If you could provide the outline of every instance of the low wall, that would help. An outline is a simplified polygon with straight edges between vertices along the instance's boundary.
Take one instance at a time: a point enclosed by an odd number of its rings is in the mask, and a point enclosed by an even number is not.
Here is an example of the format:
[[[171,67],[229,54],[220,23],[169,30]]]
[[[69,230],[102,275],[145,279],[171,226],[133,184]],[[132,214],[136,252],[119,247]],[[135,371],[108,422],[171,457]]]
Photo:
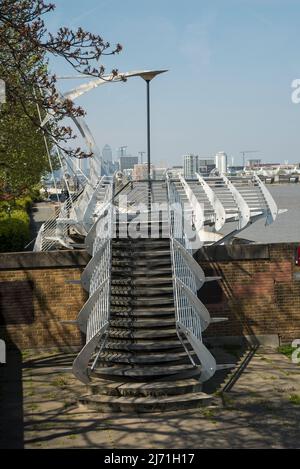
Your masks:
[[[295,263],[296,244],[272,244],[268,245],[241,245],[209,247],[197,252],[195,257],[208,276],[216,275],[222,277],[222,281],[207,282],[199,292],[199,297],[205,304],[213,317],[228,316],[228,321],[210,326],[205,333],[207,337],[222,335],[226,336],[263,335],[278,335],[280,343],[287,343],[296,338],[300,338],[300,268]]]
[[[0,254],[0,337],[7,342],[8,347],[13,346],[20,349],[56,347],[61,348],[75,347],[81,345],[81,337],[77,327],[73,325],[61,324],[61,320],[75,319],[86,298],[86,294],[80,285],[73,285],[65,282],[69,280],[79,280],[81,273],[89,258],[86,252],[79,251],[35,252]]]
[[[278,335],[282,342],[289,342],[295,338],[300,338],[300,267],[295,266],[295,256],[296,244],[272,244],[270,245],[244,245],[211,247],[198,251],[195,257],[208,276],[221,276],[222,280],[206,283],[199,292],[199,297],[205,304],[213,317],[228,317],[229,321],[210,326],[205,333],[207,337],[220,336]],[[62,324],[61,320],[75,319],[86,299],[86,294],[80,285],[65,283],[69,280],[79,280],[81,273],[89,258],[88,253],[81,251],[55,251],[39,253],[16,253],[0,254],[0,338],[21,349],[51,347],[67,348],[80,346],[82,339],[75,325]]]

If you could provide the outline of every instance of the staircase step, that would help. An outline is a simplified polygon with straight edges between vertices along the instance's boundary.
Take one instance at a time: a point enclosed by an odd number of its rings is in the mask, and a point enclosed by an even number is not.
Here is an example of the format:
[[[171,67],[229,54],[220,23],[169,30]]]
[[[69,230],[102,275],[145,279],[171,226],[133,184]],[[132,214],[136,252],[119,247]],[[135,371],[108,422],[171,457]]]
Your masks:
[[[153,397],[184,394],[194,392],[198,392],[202,390],[202,384],[195,378],[180,380],[155,380],[151,382],[136,382],[138,383],[122,381],[118,382],[102,379],[97,379],[92,376],[92,384],[88,385],[88,388],[92,395],[100,393],[106,395],[114,396],[141,397],[151,396]]]
[[[131,238],[121,239],[123,238],[114,238],[112,241],[113,250],[115,248],[128,248],[136,250],[153,249],[153,248],[157,249],[161,247],[162,248],[166,248],[170,247],[170,238],[149,238],[132,240]]]
[[[174,305],[174,298],[172,297],[146,297],[132,298],[128,296],[124,296],[114,295],[112,293],[111,300],[111,305],[139,306],[150,305],[148,306],[157,305]]]
[[[146,259],[142,258],[138,259],[120,258],[112,258],[112,266],[123,266],[127,267],[131,266],[135,268],[136,267],[143,267],[148,269],[152,269],[157,267],[160,266],[167,266],[171,267],[171,260],[170,256],[167,257],[163,256],[165,257],[154,259]]]
[[[151,317],[151,318],[142,319],[130,318],[120,319],[112,318],[110,321],[110,326],[114,328],[126,328],[130,329],[134,328],[139,328],[143,329],[152,328],[153,331],[155,327],[156,328],[175,327],[175,317],[171,318],[164,318],[160,319]]]
[[[122,250],[117,250],[113,249],[112,254],[112,259],[117,258],[124,259],[122,258],[133,260],[134,262],[138,259],[143,258],[149,258],[154,259],[162,257],[170,258],[170,250],[163,249],[159,249],[155,247],[156,248],[151,251],[143,250],[137,251],[133,249],[131,250],[125,248]]]
[[[131,397],[123,396],[119,397],[115,396],[108,396],[104,395],[100,396],[92,395],[82,396],[79,400],[80,403],[86,406],[90,409],[100,412],[136,412],[141,413],[154,412],[169,411],[183,409],[202,407],[209,404],[213,397],[202,392],[198,392],[194,393],[184,394],[177,396],[170,396],[157,398],[149,396],[145,397]]]
[[[125,339],[146,339],[151,340],[155,339],[172,338],[178,337],[176,331],[175,326],[174,328],[154,330],[153,329],[149,330],[124,330],[110,327],[108,334],[108,338]]]
[[[148,380],[168,377],[169,380],[171,376],[181,378],[185,376],[191,377],[200,376],[201,370],[200,366],[195,367],[191,364],[181,364],[183,365],[163,366],[157,366],[145,367],[141,366],[119,365],[103,367],[102,368],[98,367],[93,371],[93,376],[98,377],[119,377],[140,380]]]
[[[169,294],[173,297],[173,286],[172,283],[169,287],[164,285],[154,287],[148,286],[130,286],[112,285],[111,290],[111,295],[122,296],[128,296],[132,298],[135,297],[144,296],[142,297],[155,296]]]
[[[145,277],[140,276],[140,277],[131,279],[133,278],[130,277],[126,278],[112,278],[112,286],[125,286],[129,285],[136,286],[145,286],[149,284],[149,278],[145,276]],[[172,277],[169,275],[164,275],[166,276],[161,276],[155,277],[151,279],[151,286],[156,285],[165,285],[172,286],[173,284]]]
[[[147,266],[143,267],[133,268],[134,266],[130,267],[126,266],[120,266],[114,265],[116,266],[112,266],[112,276],[116,277],[117,276],[121,276],[121,277],[129,275],[133,277],[141,277],[141,276],[149,278],[156,277],[162,275],[172,275],[172,270],[171,265],[165,266],[159,266],[154,269]]]
[[[141,339],[136,341],[116,338],[111,337],[106,340],[105,346],[105,350],[112,350],[123,351],[127,352],[130,351],[139,352],[139,351],[143,352],[150,351],[148,352],[161,351],[167,351],[169,352],[177,350],[184,350],[182,345],[178,338],[174,339],[162,340],[164,341],[156,340],[145,340]]]
[[[153,317],[160,316],[158,315],[165,314],[170,314],[174,315],[175,313],[174,305],[172,306],[160,306],[162,305],[148,306],[144,305],[144,306],[129,307],[123,306],[111,306],[111,313],[116,314],[120,313],[136,315],[142,315],[144,314],[151,317],[153,314]]]
[[[138,353],[123,352],[123,353],[118,352],[104,351],[99,355],[98,366],[102,363],[121,364],[133,364],[147,366],[160,365],[165,363],[182,364],[190,364],[191,362],[189,357],[185,351],[180,350],[171,354],[165,353],[154,353],[149,352],[148,354]],[[194,353],[193,356],[196,358]]]

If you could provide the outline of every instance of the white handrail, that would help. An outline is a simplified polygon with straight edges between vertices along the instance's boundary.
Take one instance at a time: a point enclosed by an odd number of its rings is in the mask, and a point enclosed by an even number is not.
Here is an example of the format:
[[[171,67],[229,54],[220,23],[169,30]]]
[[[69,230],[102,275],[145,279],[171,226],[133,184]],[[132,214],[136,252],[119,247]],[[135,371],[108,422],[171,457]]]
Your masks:
[[[86,343],[74,361],[73,366],[73,372],[78,379],[85,383],[89,383],[89,363],[97,347],[99,347],[105,342],[105,334],[109,326],[110,312],[111,279],[112,246],[113,228],[115,209],[112,198],[112,183],[107,197],[110,201],[105,205],[102,215],[98,220],[95,228],[92,232],[90,242],[93,237],[92,250],[92,259],[85,269],[82,275],[82,282],[86,288],[89,288],[89,298],[78,315],[77,322],[81,330],[86,333]]]
[[[182,333],[188,341],[196,354],[201,366],[201,370],[200,381],[203,382],[210,378],[216,371],[216,362],[213,356],[207,349],[202,342],[202,331],[207,328],[211,321],[209,313],[207,309],[197,297],[197,288],[202,286],[205,280],[205,276],[200,266],[197,269],[195,265],[191,260],[192,256],[189,244],[182,220],[184,217],[184,206],[181,200],[181,213],[173,207],[180,202],[180,196],[174,184],[172,184],[167,174],[168,201],[169,211],[169,228],[174,296],[177,334],[190,358],[192,364],[196,366],[194,360],[181,337]]]

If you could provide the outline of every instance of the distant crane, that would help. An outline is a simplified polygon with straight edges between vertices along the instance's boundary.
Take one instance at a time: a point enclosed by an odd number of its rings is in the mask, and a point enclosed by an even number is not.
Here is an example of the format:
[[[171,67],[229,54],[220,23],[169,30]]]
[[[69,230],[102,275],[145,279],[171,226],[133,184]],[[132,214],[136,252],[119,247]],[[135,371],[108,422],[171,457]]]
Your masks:
[[[247,150],[239,152],[243,155],[243,167],[245,167],[245,155],[249,153],[259,153],[259,151],[257,150]]]
[[[141,160],[141,164],[143,164],[143,155],[147,152],[143,151],[138,152],[139,156],[140,154]]]

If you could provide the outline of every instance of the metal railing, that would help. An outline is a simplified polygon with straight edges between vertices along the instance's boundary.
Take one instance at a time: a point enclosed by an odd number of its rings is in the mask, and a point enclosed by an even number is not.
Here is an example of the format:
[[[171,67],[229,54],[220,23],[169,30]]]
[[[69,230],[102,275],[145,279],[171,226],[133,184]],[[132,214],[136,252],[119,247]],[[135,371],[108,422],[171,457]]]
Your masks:
[[[70,212],[74,205],[74,203],[81,195],[85,187],[82,187],[77,193],[71,194],[61,206],[57,214],[44,222],[39,231],[34,247],[33,251],[47,251],[56,248],[58,245],[69,248],[69,232],[71,223],[59,223],[57,219],[61,218],[65,219],[69,218]]]
[[[73,194],[61,205],[57,214],[49,219],[44,223],[39,231],[34,247],[34,251],[46,251],[57,248],[58,246],[72,250],[72,240],[69,235],[71,227],[76,234],[86,234],[86,228],[94,224],[93,215],[95,213],[97,217],[101,214],[102,207],[106,205],[112,196],[110,189],[113,179],[103,176],[99,181],[96,187],[92,188],[89,181],[85,181],[79,191]],[[104,188],[104,194],[103,198],[100,202],[96,200],[100,187]],[[95,205],[99,205],[98,209]]]
[[[81,281],[84,288],[89,291],[89,298],[78,315],[77,322],[82,332],[86,333],[86,344],[76,358],[73,364],[73,373],[83,382],[87,383],[89,380],[89,372],[94,368],[100,353],[105,343],[107,330],[109,325],[110,311],[111,281],[112,245],[114,216],[115,212],[115,207],[113,201],[113,184],[109,184],[106,196],[106,201],[96,222],[91,235],[93,239],[92,250],[92,258],[83,272]],[[90,367],[89,364],[98,348],[98,351]]]
[[[167,176],[168,195],[169,203],[169,227],[173,281],[174,298],[175,306],[177,334],[193,365],[197,366],[194,357],[196,355],[201,365],[201,371],[200,382],[208,380],[216,371],[216,363],[214,358],[204,345],[202,341],[202,333],[211,322],[210,316],[206,308],[200,301],[197,296],[197,290],[202,286],[205,281],[205,276],[203,271],[193,258],[192,251],[189,240],[184,228],[185,224],[184,216],[185,212],[185,207],[180,199],[180,195],[175,186]],[[186,343],[186,339],[192,347],[194,353],[192,353]]]

